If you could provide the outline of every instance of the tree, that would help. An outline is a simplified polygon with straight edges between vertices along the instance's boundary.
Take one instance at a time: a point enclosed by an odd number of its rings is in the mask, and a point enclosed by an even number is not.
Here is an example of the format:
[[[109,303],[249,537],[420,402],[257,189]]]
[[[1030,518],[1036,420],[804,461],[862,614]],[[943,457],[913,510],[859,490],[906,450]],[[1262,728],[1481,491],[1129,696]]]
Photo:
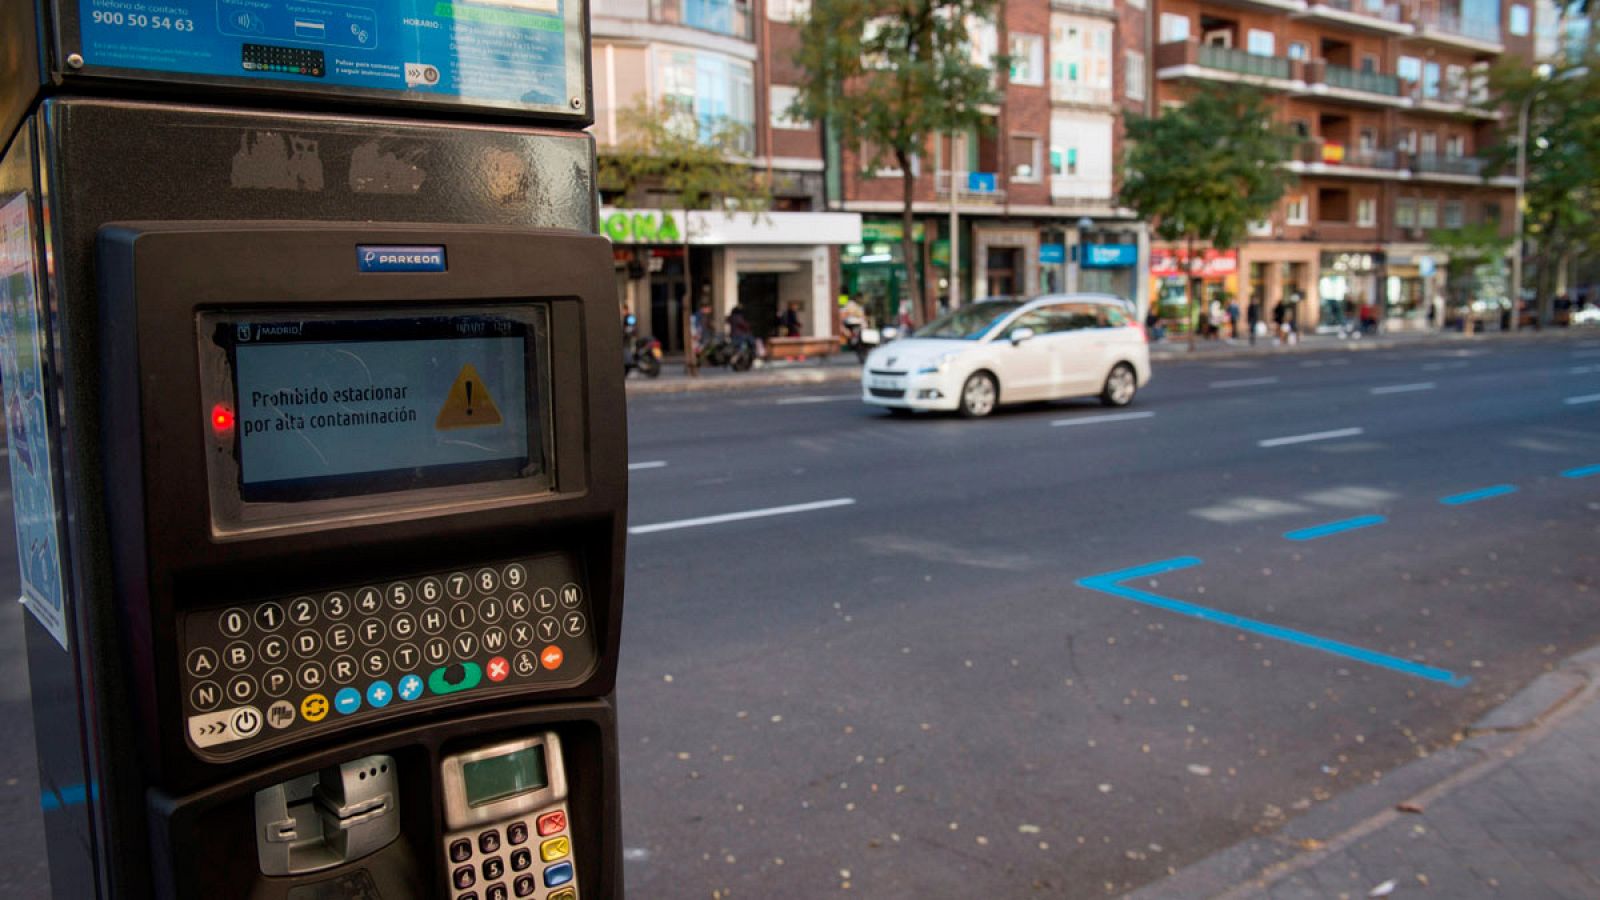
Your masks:
[[[1558,265],[1572,253],[1594,249],[1595,226],[1600,223],[1600,72],[1591,66],[1542,67],[1536,71],[1509,64],[1490,73],[1495,104],[1514,113],[1503,119],[1499,143],[1487,151],[1486,177],[1505,173],[1515,177],[1521,113],[1527,111],[1526,176],[1524,184],[1524,260],[1531,258],[1540,323],[1549,323]],[[1520,308],[1521,285],[1513,285],[1514,303]]]
[[[600,147],[598,162],[598,183],[602,190],[617,194],[617,206],[629,207],[648,196],[666,194],[668,205],[685,210],[713,209],[759,213],[770,205],[770,186],[741,158],[747,156],[748,129],[734,122],[696,117],[688,110],[667,104],[657,109],[642,99],[623,113],[619,121],[620,140],[614,145]],[[691,325],[695,299],[686,225],[681,233],[686,291],[683,321],[686,372],[691,375],[699,373]]]
[[[943,134],[969,131],[990,125],[984,109],[1001,103],[995,73],[1006,65],[1004,56],[996,56],[991,65],[975,59],[969,28],[975,21],[992,21],[998,0],[815,0],[803,25],[796,61],[802,72],[791,116],[824,123],[826,131],[856,152],[864,169],[892,162],[902,174],[902,251],[908,290],[921,282],[913,267],[914,198],[915,178],[912,160],[923,155],[930,141]],[[921,296],[916,307],[923,321],[932,312],[929,297]]]
[[[1241,84],[1200,87],[1183,106],[1165,110],[1153,117],[1128,115],[1126,126],[1129,145],[1124,155],[1120,202],[1153,223],[1161,239],[1186,243],[1188,264],[1194,266],[1196,245],[1203,243],[1221,252],[1237,246],[1252,223],[1265,220],[1293,178],[1285,167],[1297,138],[1274,120],[1264,93]],[[1201,314],[1195,293],[1195,278],[1186,279],[1185,296],[1193,315]],[[1194,347],[1194,329],[1190,328],[1190,347]]]
[[[1471,334],[1474,319],[1472,305],[1473,298],[1480,288],[1480,270],[1504,257],[1510,241],[1500,235],[1498,225],[1493,222],[1430,231],[1429,242],[1447,254],[1446,275],[1446,290],[1450,298],[1450,306],[1463,306],[1463,331]],[[1442,328],[1446,317],[1441,315],[1438,323]]]

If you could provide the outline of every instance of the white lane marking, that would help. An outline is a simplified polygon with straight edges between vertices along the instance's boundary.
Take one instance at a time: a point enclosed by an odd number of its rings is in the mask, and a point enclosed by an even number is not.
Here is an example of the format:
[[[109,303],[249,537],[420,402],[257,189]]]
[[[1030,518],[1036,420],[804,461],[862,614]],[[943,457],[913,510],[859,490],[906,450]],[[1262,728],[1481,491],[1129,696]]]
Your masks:
[[[631,471],[662,468],[668,465],[667,461],[658,460],[653,461],[646,461],[634,463],[629,463],[628,468]]]
[[[1438,362],[1426,364],[1421,367],[1425,371],[1439,371],[1466,368],[1470,364],[1464,361],[1456,361],[1454,362]]]
[[[1257,442],[1260,447],[1267,448],[1327,440],[1359,435],[1364,433],[1364,429],[1359,427],[1350,427],[1341,429],[1261,440]]]
[[[1565,398],[1563,402],[1567,405],[1576,405],[1600,402],[1600,394],[1592,394]]]
[[[1369,393],[1373,395],[1383,395],[1405,393],[1431,390],[1436,387],[1436,382],[1422,382],[1416,383],[1383,386],[1371,388]]]
[[[1570,355],[1574,358],[1590,358],[1600,356],[1600,349],[1588,349],[1586,350],[1577,350]]]
[[[851,399],[855,399],[860,395],[854,394],[847,395],[811,395],[781,398],[776,401],[776,405],[795,405],[825,403]]]
[[[776,516],[854,505],[855,498],[841,498],[708,516],[630,527],[627,531],[632,535],[638,535]]]
[[[1051,423],[1053,427],[1073,426],[1120,421],[1143,419],[1153,417],[1156,413],[1148,411],[1098,415],[1055,420]]]
[[[1223,380],[1210,382],[1209,387],[1214,388],[1229,388],[1268,385],[1278,383],[1280,379],[1276,375],[1267,377]]]

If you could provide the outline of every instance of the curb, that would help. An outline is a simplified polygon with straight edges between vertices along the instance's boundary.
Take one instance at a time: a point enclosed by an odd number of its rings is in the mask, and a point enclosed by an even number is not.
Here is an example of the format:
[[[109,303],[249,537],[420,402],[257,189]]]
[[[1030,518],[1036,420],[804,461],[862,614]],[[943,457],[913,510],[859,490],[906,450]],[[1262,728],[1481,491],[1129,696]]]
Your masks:
[[[1508,700],[1467,728],[1463,741],[1392,771],[1379,781],[1342,794],[1311,813],[1291,821],[1274,835],[1250,838],[1124,896],[1130,900],[1243,900],[1268,891],[1275,885],[1406,815],[1395,808],[1404,803],[1423,808],[1461,787],[1480,780],[1544,739],[1563,719],[1600,698],[1600,644],[1568,658],[1556,669],[1541,675]]]
[[[1292,347],[1269,346],[1253,349],[1246,345],[1231,349],[1189,351],[1178,343],[1162,342],[1151,346],[1151,361],[1165,363],[1189,361],[1234,360],[1248,358],[1284,356],[1313,352],[1362,352],[1431,345],[1471,345],[1502,341],[1551,341],[1578,338],[1583,332],[1567,329],[1553,330],[1539,332],[1522,331],[1512,335],[1496,332],[1462,335],[1457,333],[1394,337],[1381,337],[1331,343],[1302,343]],[[662,380],[626,378],[624,384],[627,396],[639,396],[710,392],[720,393],[781,387],[835,384],[858,381],[861,370],[859,365],[826,364],[740,374],[720,374],[689,378],[678,376]]]

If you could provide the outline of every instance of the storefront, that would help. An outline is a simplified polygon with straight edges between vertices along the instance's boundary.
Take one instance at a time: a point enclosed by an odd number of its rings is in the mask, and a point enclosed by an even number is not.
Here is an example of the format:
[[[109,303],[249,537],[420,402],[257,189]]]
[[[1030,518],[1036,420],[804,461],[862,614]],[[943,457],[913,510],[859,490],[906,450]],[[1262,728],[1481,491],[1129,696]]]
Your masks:
[[[840,292],[847,294],[863,307],[871,324],[875,325],[895,322],[899,317],[901,306],[922,293],[924,247],[927,233],[922,222],[915,223],[912,236],[913,270],[918,276],[918,284],[907,287],[902,243],[903,225],[899,220],[869,219],[861,223],[859,240],[841,248],[840,257],[842,284]]]
[[[1237,250],[1220,251],[1209,249],[1198,251],[1192,260],[1186,249],[1154,247],[1150,249],[1151,303],[1170,330],[1182,333],[1194,327],[1196,311],[1190,308],[1186,290],[1186,279],[1197,280],[1199,289],[1198,308],[1206,311],[1214,301],[1225,309],[1239,297],[1239,262]]]
[[[1079,289],[1086,292],[1104,293],[1130,299],[1134,297],[1138,258],[1138,245],[1125,243],[1084,243],[1077,246],[1079,257]]]
[[[650,209],[601,209],[601,233],[613,240],[619,303],[638,317],[640,333],[655,335],[671,353],[682,350],[684,317],[704,303],[712,308],[712,328],[721,329],[728,313],[740,304],[758,337],[776,336],[785,312],[793,307],[799,319],[801,336],[833,335],[833,296],[830,255],[833,246],[857,244],[862,240],[860,215],[849,213],[731,213]]]
[[[1386,263],[1383,288],[1386,310],[1385,331],[1417,331],[1437,328],[1442,320],[1443,297],[1439,281],[1442,267],[1437,254],[1391,249],[1386,252]]]
[[[1321,252],[1318,284],[1320,328],[1332,331],[1341,327],[1359,325],[1365,330],[1375,330],[1382,318],[1383,295],[1379,290],[1379,270],[1384,266],[1384,253],[1366,250]]]

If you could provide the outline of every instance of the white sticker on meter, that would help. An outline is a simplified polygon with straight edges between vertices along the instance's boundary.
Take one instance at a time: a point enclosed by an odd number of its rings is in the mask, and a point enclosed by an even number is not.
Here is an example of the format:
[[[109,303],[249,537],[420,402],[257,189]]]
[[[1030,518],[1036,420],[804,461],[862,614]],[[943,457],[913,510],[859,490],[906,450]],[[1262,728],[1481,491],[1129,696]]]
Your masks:
[[[260,711],[252,706],[244,706],[192,716],[187,720],[191,739],[196,747],[203,748],[253,737],[261,731],[264,720]]]

